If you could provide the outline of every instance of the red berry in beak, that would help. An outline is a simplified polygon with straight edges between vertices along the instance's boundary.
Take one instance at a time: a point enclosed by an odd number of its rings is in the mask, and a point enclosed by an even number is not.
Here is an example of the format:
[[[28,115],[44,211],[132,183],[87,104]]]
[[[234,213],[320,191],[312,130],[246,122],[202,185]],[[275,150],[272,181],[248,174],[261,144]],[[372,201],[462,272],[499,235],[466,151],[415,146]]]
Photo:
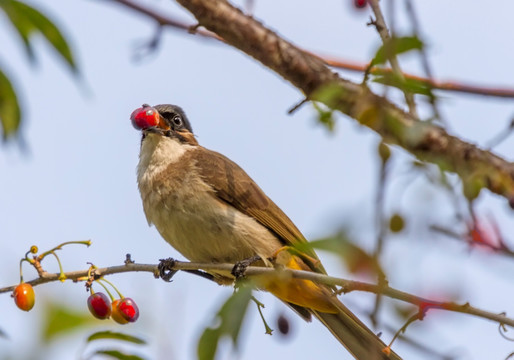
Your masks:
[[[110,317],[112,309],[111,308],[111,304],[108,298],[105,294],[97,292],[89,296],[87,301],[88,307],[93,316],[99,319],[106,319]]]
[[[30,284],[26,283],[20,283],[15,289],[13,293],[13,298],[14,296],[15,303],[19,309],[26,311],[30,311],[33,307],[35,303],[35,294],[33,288]]]
[[[160,117],[158,111],[154,108],[148,105],[142,105],[144,106],[133,111],[130,117],[133,126],[138,130],[142,130],[159,125]]]
[[[118,304],[117,308],[123,318],[129,322],[134,322],[138,319],[139,315],[139,310],[135,302],[130,298],[123,298]]]

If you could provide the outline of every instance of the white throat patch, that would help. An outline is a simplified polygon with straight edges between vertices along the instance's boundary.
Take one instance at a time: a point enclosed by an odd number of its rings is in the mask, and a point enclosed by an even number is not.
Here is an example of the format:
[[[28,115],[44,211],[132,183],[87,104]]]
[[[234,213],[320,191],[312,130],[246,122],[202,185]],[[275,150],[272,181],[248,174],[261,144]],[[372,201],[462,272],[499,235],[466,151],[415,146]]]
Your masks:
[[[181,143],[177,139],[163,136],[156,134],[148,133],[142,143],[140,154],[140,158],[138,166],[138,182],[141,183],[142,177],[146,175],[151,176],[167,168],[170,164],[178,161],[184,153],[194,147],[190,145]]]

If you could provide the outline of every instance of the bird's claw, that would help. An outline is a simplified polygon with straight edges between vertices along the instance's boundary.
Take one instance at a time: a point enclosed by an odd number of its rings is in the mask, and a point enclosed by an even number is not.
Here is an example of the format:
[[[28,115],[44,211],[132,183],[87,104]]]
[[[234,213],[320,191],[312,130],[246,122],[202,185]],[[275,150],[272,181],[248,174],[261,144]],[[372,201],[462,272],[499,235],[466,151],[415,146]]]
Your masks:
[[[176,263],[175,259],[171,258],[166,258],[168,259],[162,259],[158,260],[160,261],[158,265],[159,274],[160,278],[167,282],[171,282],[174,275],[178,270],[174,270],[175,263]]]
[[[244,278],[247,267],[260,260],[261,260],[260,256],[256,255],[256,256],[236,262],[234,266],[231,271],[231,273],[236,279],[237,280]]]

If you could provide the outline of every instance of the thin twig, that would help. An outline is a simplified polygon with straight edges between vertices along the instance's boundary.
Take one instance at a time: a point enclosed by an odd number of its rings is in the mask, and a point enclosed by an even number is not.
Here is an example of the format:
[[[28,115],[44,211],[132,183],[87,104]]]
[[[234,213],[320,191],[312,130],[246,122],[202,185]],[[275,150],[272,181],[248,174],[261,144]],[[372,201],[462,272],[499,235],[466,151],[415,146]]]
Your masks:
[[[407,79],[423,82],[426,86],[438,90],[468,94],[486,96],[490,96],[502,98],[514,98],[514,89],[508,88],[493,87],[467,83],[463,83],[459,81],[440,81],[433,79],[433,80],[407,73],[403,73],[404,77]],[[322,60],[329,66],[355,72],[365,72],[369,65],[338,58],[330,55],[318,55],[313,53],[309,53]],[[370,74],[377,75],[387,75],[392,73],[392,69],[388,68],[375,68],[370,69]]]
[[[484,96],[489,96],[503,98],[514,98],[514,89],[479,85],[466,83],[459,81],[440,81],[426,78],[406,73],[403,74],[405,78],[425,83],[427,87],[439,90]],[[131,0],[113,0],[113,2],[120,4],[148,17],[153,19],[160,25],[183,30],[189,34],[192,24],[187,24],[168,15],[162,15],[162,13],[141,5]],[[330,55],[321,55],[306,51],[308,53],[317,57],[331,67],[342,69],[355,72],[365,72],[369,65],[335,57]],[[203,29],[198,29],[194,34],[199,36],[204,39],[217,40],[223,42],[222,38],[211,32]],[[393,73],[390,68],[372,68],[370,73],[374,75],[384,75]]]
[[[200,29],[196,29],[194,33],[190,32],[192,25],[189,25],[179,20],[163,15],[157,11],[141,5],[136,2],[129,0],[112,0],[115,2],[123,5],[137,12],[145,15],[153,19],[158,22],[162,26],[167,26],[180,29],[192,34],[197,35],[204,38],[211,39],[223,40],[215,34],[206,30]]]
[[[435,359],[446,360],[456,360],[458,356],[442,353],[440,350],[442,349],[435,349],[423,343],[418,339],[413,338],[405,334],[401,334],[397,337],[406,344],[419,351],[426,354],[428,358],[435,360]],[[381,325],[384,330],[394,334],[397,330],[397,327],[393,327],[393,326],[386,323]]]
[[[377,187],[375,213],[375,221],[378,229],[377,233],[376,246],[373,256],[375,263],[379,264],[380,255],[382,254],[387,230],[384,221],[384,205],[385,189],[387,177],[387,170],[389,162],[390,154],[387,156],[381,153],[381,147],[385,147],[385,149],[389,150],[385,144],[381,143],[378,148],[380,156],[380,169],[379,182]],[[380,293],[378,293],[375,299],[374,309],[370,315],[371,322],[375,328],[378,324],[378,314],[380,309],[382,297]],[[387,285],[385,275],[382,271],[378,275],[378,284],[383,286]]]
[[[422,320],[424,315],[420,314],[420,312],[418,312],[410,317],[405,323],[394,335],[388,346],[391,347],[394,342],[400,335],[400,334],[404,333],[409,325],[415,321],[420,320]]]
[[[419,22],[413,5],[411,0],[407,0],[406,3],[407,13],[410,17],[415,38],[416,37],[421,39]],[[428,60],[428,56],[424,45],[420,50],[421,58],[421,62],[426,76],[429,80],[428,84],[433,82],[433,77],[431,68]],[[432,91],[432,87],[429,87],[429,100],[432,107],[433,113],[435,118],[442,121],[441,115],[437,105],[437,97],[433,96]]]
[[[388,55],[388,59],[392,69],[393,73],[403,82],[405,78],[402,71],[395,53],[394,52],[390,45],[389,48],[389,52],[387,48],[391,43],[391,37],[388,29],[383,15],[379,5],[379,0],[370,0],[368,1],[374,13],[376,19],[373,23],[383,42],[385,50]],[[418,119],[416,107],[413,94],[404,89],[404,94],[406,102],[408,106],[410,115],[414,117]]]
[[[360,291],[374,293],[380,293],[391,298],[410,303],[419,307],[421,312],[430,309],[436,309],[468,314],[487,319],[505,325],[514,327],[514,318],[509,318],[503,313],[495,313],[476,308],[467,303],[461,304],[431,300],[414,295],[386,286],[339,278],[309,271],[267,268],[263,267],[248,266],[243,274],[248,277],[262,275],[278,274],[285,277],[289,276],[293,278],[308,280],[321,284],[332,286],[340,286],[343,294],[353,291]],[[150,272],[157,278],[159,273],[158,264],[133,264],[115,266],[95,269],[95,276],[100,277],[117,273],[134,272]],[[199,263],[175,261],[172,270],[203,270],[209,272],[217,272],[230,273],[235,264],[227,264]],[[25,282],[34,286],[59,280],[59,273],[45,273],[39,278]],[[76,280],[87,278],[89,270],[81,270],[65,273],[68,280]],[[12,292],[17,285],[0,288],[0,293]]]
[[[481,228],[474,223],[466,225],[468,226],[468,234],[461,234],[453,231],[447,228],[434,224],[429,227],[430,230],[447,236],[452,239],[459,240],[457,241],[465,242],[471,246],[476,246],[486,248],[491,250],[498,254],[510,257],[514,257],[514,250],[508,247],[506,243],[501,234],[496,231],[495,229],[495,233],[482,234],[483,230],[479,229]],[[471,231],[478,231],[482,241],[478,242],[473,240],[470,236]],[[492,243],[489,239],[490,236],[494,236],[494,240],[498,242],[498,244]]]
[[[485,148],[490,149],[498,145],[510,136],[514,130],[514,117],[509,123],[506,129],[502,130],[495,136],[493,138],[486,142]]]

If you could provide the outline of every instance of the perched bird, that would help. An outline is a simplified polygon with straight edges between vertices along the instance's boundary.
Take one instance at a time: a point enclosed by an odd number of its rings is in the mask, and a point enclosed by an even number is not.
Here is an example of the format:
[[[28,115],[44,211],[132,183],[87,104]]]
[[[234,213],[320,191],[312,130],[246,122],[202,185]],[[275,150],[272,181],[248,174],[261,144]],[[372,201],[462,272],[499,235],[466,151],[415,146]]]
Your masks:
[[[131,114],[132,125],[143,132],[137,176],[145,214],[149,224],[154,224],[161,236],[186,258],[194,262],[234,263],[257,258],[255,265],[264,266],[282,265],[288,268],[326,273],[314,250],[289,251],[287,250],[307,241],[294,224],[284,213],[239,166],[223,155],[200,146],[195,138],[190,122],[181,108],[174,105],[162,105],[150,106],[145,104]],[[312,314],[320,320],[356,359],[365,360],[382,359],[401,359],[393,352],[384,351],[385,344],[336,298],[332,288],[307,280],[264,277],[257,281],[257,287],[270,292],[289,305],[306,320],[310,321]],[[235,278],[230,273],[212,273],[219,283],[231,284]]]

